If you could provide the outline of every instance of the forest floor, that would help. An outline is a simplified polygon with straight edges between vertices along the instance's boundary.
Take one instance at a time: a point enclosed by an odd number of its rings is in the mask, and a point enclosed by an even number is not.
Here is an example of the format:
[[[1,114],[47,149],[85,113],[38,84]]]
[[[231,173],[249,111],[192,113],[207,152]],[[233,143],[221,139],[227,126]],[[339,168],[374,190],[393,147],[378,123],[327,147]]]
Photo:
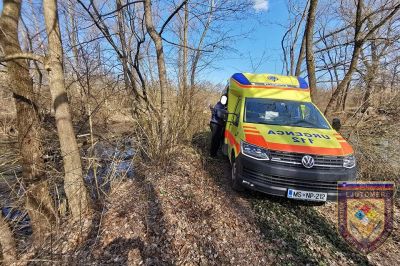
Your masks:
[[[160,171],[158,167],[142,164],[137,167],[135,177],[118,182],[112,186],[108,199],[92,221],[85,239],[80,240],[79,249],[60,251],[55,240],[51,256],[37,253],[37,258],[66,262],[127,265],[258,265],[398,265],[400,258],[400,216],[398,205],[395,209],[395,227],[391,236],[378,250],[368,255],[363,255],[354,251],[343,240],[337,230],[337,203],[331,202],[321,205],[314,205],[270,196],[250,191],[239,193],[232,190],[229,185],[230,173],[230,163],[223,157],[211,158],[207,156],[208,133],[196,135],[191,146],[183,146],[166,171]]]
[[[42,264],[64,263],[85,265],[89,264],[112,265],[270,265],[397,265],[400,261],[400,227],[399,197],[396,202],[393,234],[379,249],[368,255],[363,255],[354,251],[340,236],[337,229],[337,204],[333,202],[317,205],[270,196],[251,191],[237,192],[232,190],[229,184],[230,176],[230,163],[223,155],[211,159],[208,155],[209,132],[204,132],[196,135],[190,145],[182,146],[166,170],[160,170],[159,166],[141,162],[135,164],[134,175],[113,180],[110,185],[107,197],[96,205],[96,211],[91,219],[87,219],[61,229],[44,247],[29,249],[24,258],[30,260],[32,264]]]

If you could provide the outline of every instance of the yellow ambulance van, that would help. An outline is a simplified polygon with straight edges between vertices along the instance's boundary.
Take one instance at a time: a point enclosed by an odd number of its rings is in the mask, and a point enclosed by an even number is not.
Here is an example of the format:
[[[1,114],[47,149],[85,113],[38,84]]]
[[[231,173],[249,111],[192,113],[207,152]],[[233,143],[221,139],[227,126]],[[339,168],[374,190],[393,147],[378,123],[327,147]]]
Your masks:
[[[236,73],[230,78],[226,93],[227,98],[226,123],[222,148],[223,153],[228,156],[232,166],[231,180],[233,188],[238,189],[248,188],[270,194],[299,200],[320,201],[333,200],[337,198],[337,181],[354,180],[356,176],[356,162],[352,148],[348,143],[338,132],[340,125],[340,121],[336,119],[333,124],[335,129],[329,123],[318,108],[312,103],[307,82],[303,79],[298,77],[267,74]]]

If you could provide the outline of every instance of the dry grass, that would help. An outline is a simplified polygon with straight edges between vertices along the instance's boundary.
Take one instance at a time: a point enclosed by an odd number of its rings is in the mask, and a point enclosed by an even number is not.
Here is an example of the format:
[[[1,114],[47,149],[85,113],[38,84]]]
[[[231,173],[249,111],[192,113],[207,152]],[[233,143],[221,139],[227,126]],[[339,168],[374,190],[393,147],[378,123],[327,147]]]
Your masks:
[[[175,91],[170,91],[167,98],[168,133],[172,140],[168,155],[169,160],[161,168],[157,161],[159,137],[155,120],[150,117],[132,115],[130,102],[121,100],[125,95],[110,95],[108,107],[102,104],[91,113],[93,126],[88,126],[87,117],[79,116],[79,108],[75,108],[77,130],[81,129],[78,137],[86,171],[91,177],[87,179],[91,194],[95,202],[95,211],[92,217],[85,217],[76,223],[61,220],[62,228],[56,228],[43,247],[31,247],[28,237],[18,239],[20,254],[26,254],[22,258],[36,264],[51,263],[148,264],[229,264],[242,265],[251,263],[255,265],[275,263],[315,264],[321,262],[328,264],[385,263],[376,255],[366,257],[355,254],[343,242],[336,231],[336,213],[332,205],[316,207],[298,205],[292,202],[250,193],[238,194],[229,188],[229,164],[222,158],[212,160],[206,156],[207,134],[196,134],[208,130],[209,103],[215,104],[220,95],[212,90],[198,90],[193,100],[193,118],[187,118],[178,107]],[[358,161],[360,179],[389,180],[399,181],[398,168],[399,143],[397,110],[399,101],[381,99],[390,103],[363,116],[347,113],[348,120],[343,132],[355,148]],[[60,163],[59,150],[53,122],[46,120],[47,173],[51,176],[55,200],[62,217],[67,211],[62,189],[62,169]],[[398,243],[398,234],[394,234],[393,239],[376,254],[383,254],[389,250],[396,260],[398,255],[393,247]],[[134,178],[126,171],[117,171],[121,162],[133,167]],[[127,159],[120,151],[132,147],[135,154]],[[118,151],[103,157],[102,151]],[[96,101],[105,103],[105,98],[99,97]],[[197,150],[190,147],[192,139]],[[317,96],[325,100],[324,92]],[[102,177],[93,176],[94,172]]]
[[[210,115],[209,104],[214,104],[218,101],[219,93],[210,88],[204,87],[200,89],[196,89],[192,99],[188,100],[185,107],[181,104],[182,99],[176,90],[171,88],[167,92],[165,98],[165,109],[162,123],[158,120],[155,114],[151,112],[142,114],[135,116],[135,124],[133,128],[134,134],[140,140],[140,144],[139,148],[144,156],[146,158],[156,163],[158,162],[163,165],[167,165],[169,161],[175,159],[171,155],[179,149],[179,144],[186,144],[190,143],[192,136],[198,132],[204,131],[208,127]],[[154,105],[159,111],[158,100],[158,95],[150,94],[150,96],[153,100]],[[161,133],[163,136],[163,143],[161,143]]]
[[[376,93],[371,96],[372,106],[364,113],[360,113],[360,100],[362,97],[362,93],[354,91],[350,91],[348,98],[347,108],[342,112],[335,114],[342,119],[342,126],[341,133],[350,142],[354,149],[358,163],[358,180],[378,180],[395,181],[398,190],[400,183],[400,130],[400,120],[398,116],[400,112],[400,93],[384,92]],[[316,102],[320,109],[324,110],[331,92],[318,90],[316,97]]]
[[[381,104],[374,108],[370,108],[363,114],[352,114],[346,122],[346,125],[343,131],[344,135],[349,139],[355,149],[358,161],[359,178],[366,180],[381,180],[394,181],[398,189],[400,178],[400,131],[397,129],[400,128],[400,120],[398,116],[400,109],[398,102],[400,95],[391,95],[391,98],[387,100],[385,104]]]

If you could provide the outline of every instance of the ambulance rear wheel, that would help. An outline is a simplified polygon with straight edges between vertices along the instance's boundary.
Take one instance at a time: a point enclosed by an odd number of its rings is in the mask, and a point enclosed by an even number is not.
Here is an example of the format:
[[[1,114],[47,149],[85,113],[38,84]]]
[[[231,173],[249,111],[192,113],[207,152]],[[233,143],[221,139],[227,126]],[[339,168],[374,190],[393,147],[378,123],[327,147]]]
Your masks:
[[[232,156],[232,160],[231,179],[231,186],[234,190],[239,191],[243,191],[244,189],[241,184],[241,182],[238,176],[238,168],[236,160],[235,161],[234,156]]]

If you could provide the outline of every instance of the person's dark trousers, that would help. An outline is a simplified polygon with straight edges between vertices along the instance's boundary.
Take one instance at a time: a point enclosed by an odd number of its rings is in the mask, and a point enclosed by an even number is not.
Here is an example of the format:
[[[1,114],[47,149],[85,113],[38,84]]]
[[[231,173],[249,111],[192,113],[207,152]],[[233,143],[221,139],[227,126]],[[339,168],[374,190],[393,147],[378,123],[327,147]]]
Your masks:
[[[210,157],[215,157],[217,154],[218,150],[220,146],[223,135],[222,135],[224,130],[223,126],[219,124],[210,122],[210,126],[212,135],[211,136]]]

